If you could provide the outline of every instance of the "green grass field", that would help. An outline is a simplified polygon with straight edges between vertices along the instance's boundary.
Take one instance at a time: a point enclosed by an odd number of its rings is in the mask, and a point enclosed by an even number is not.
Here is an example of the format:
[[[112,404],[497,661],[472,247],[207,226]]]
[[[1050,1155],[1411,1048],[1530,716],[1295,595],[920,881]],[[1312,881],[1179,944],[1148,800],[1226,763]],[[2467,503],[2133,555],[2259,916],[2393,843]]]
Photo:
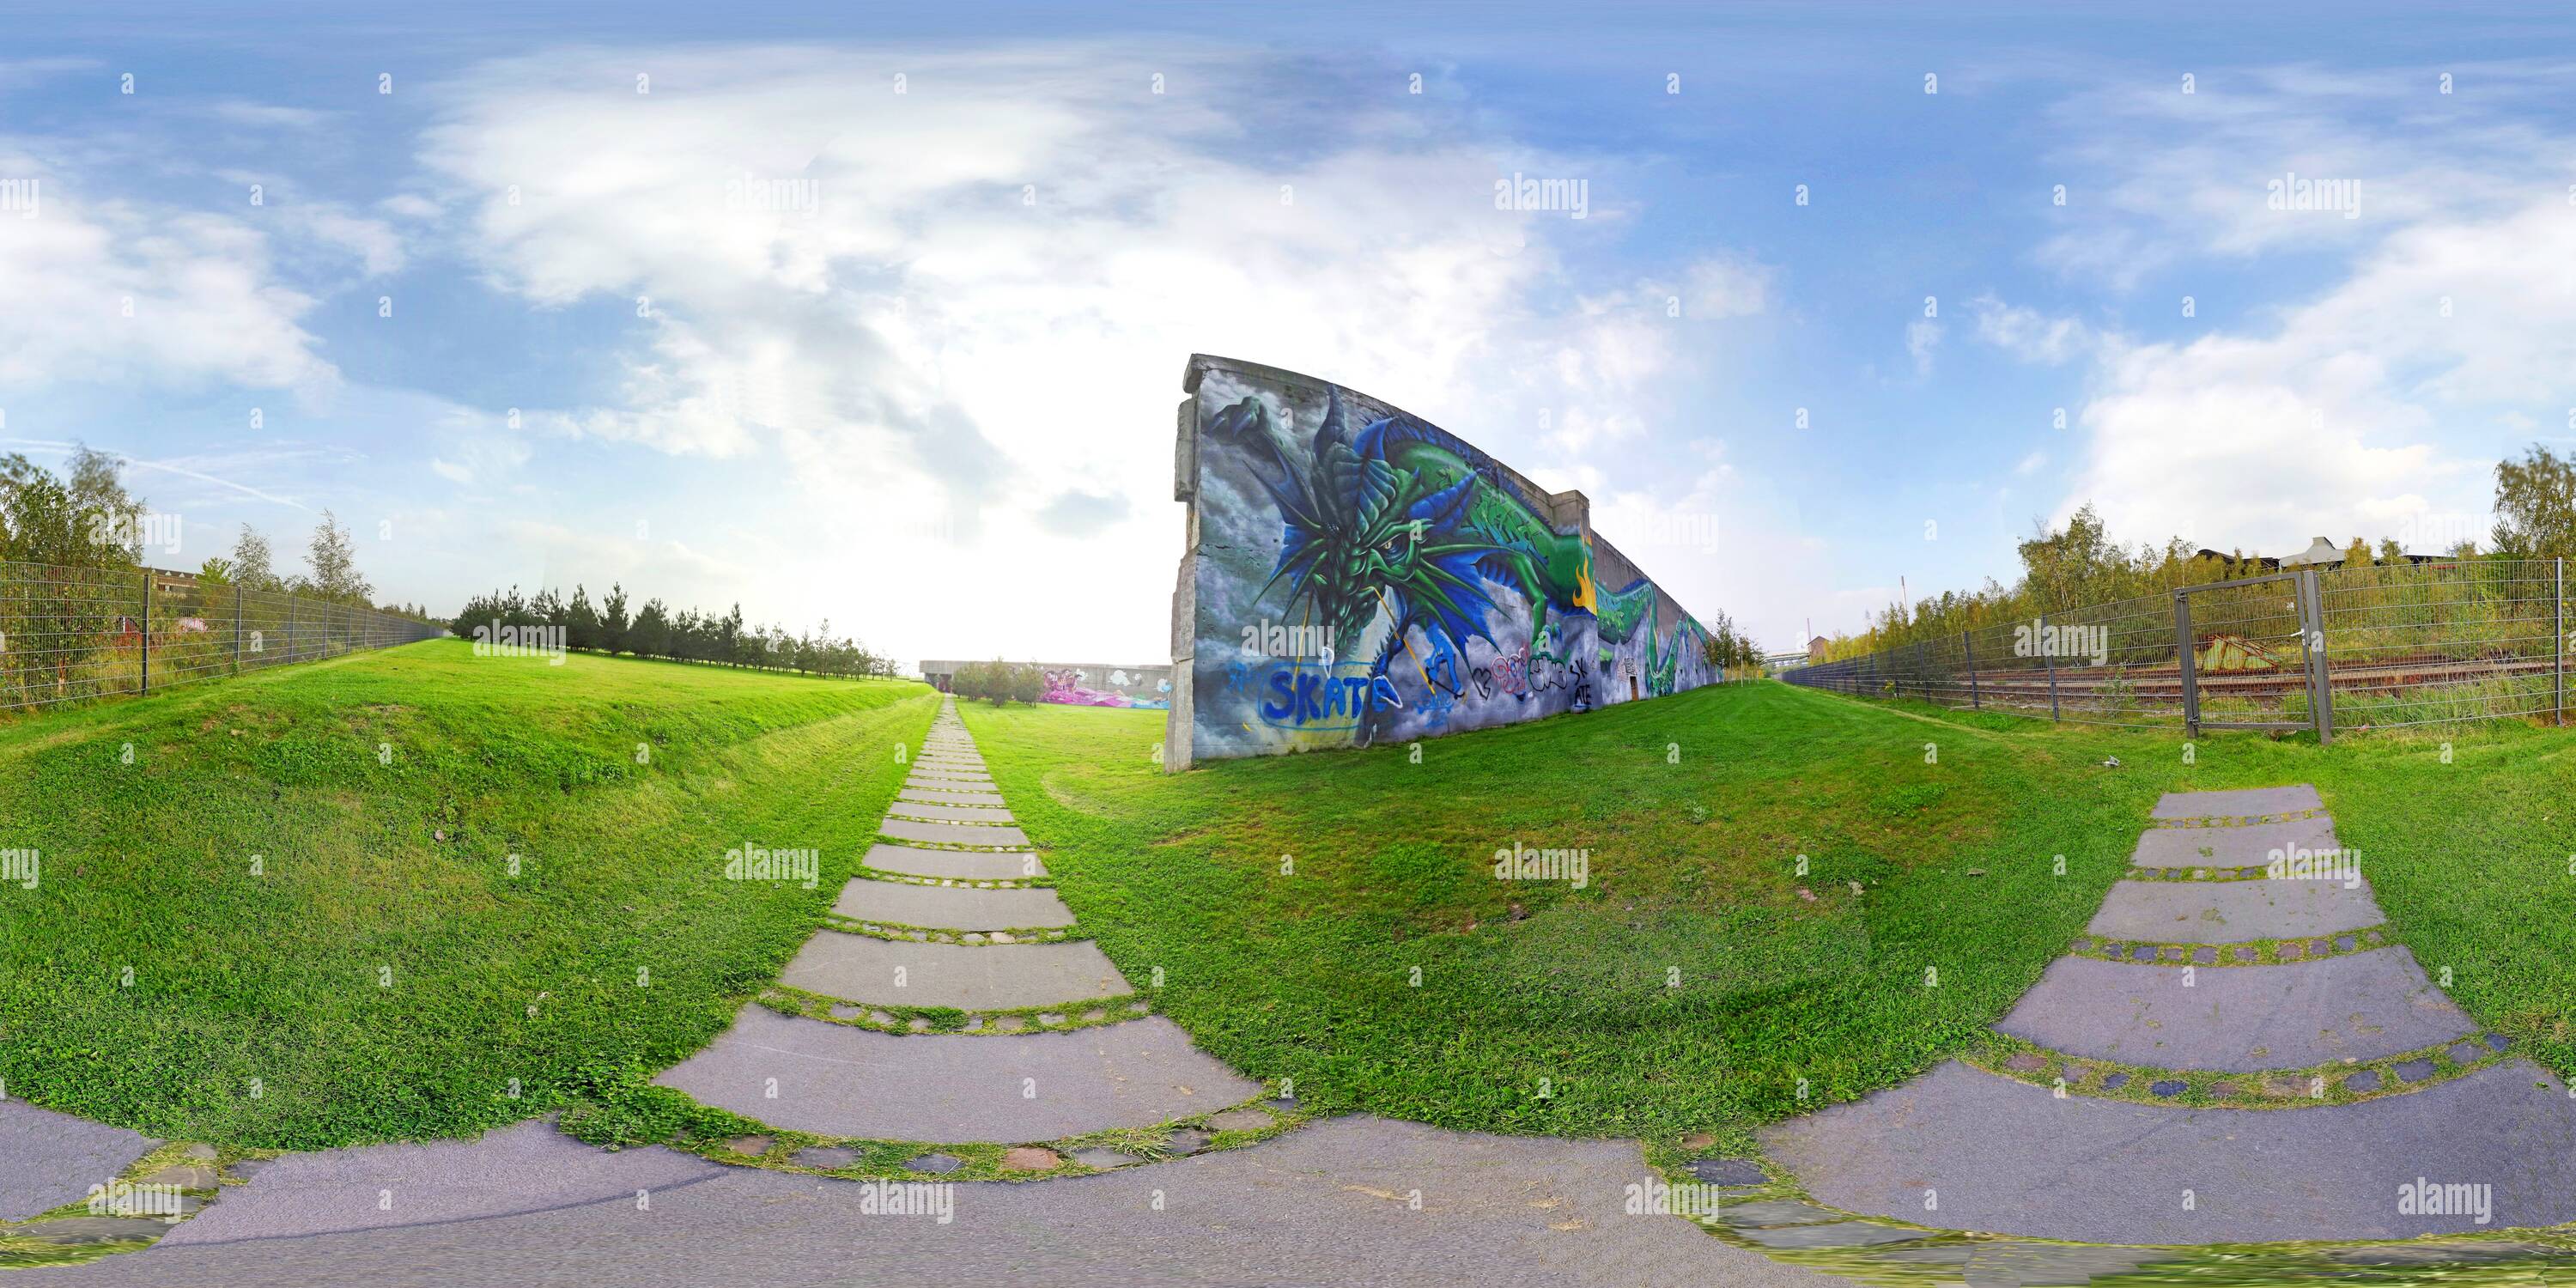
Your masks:
[[[1467,1129],[1661,1138],[1702,1130],[1739,1145],[1752,1125],[1899,1082],[1976,1039],[2090,918],[2162,790],[2315,782],[2403,940],[2475,1015],[2563,1073],[2576,1072],[2576,915],[2576,736],[2512,725],[2348,738],[2331,749],[2240,734],[2202,740],[2188,765],[2179,739],[1852,700],[1760,683],[1712,690],[1404,748],[1220,763],[1166,777],[1153,761],[1163,714],[1062,707],[968,708],[984,752],[1074,908],[1120,966],[1213,1053],[1324,1108],[1357,1108]],[[164,1137],[275,1149],[458,1135],[591,1100],[696,1050],[794,953],[859,860],[937,701],[919,684],[833,682],[630,660],[489,660],[443,641],[0,723],[0,849],[41,852],[37,887],[0,886],[0,1074],[10,1095]],[[747,844],[819,851],[817,885],[723,880],[724,850]],[[1497,849],[1585,850],[1587,882],[1494,879]]]
[[[893,746],[918,743],[935,711],[935,695],[918,683],[829,681],[576,655],[559,668],[531,659],[475,659],[463,641],[436,641],[41,716],[0,718],[0,849],[40,851],[37,887],[0,886],[0,1078],[11,1096],[164,1137],[284,1149],[465,1134],[565,1105],[611,1078],[676,1062],[718,1033],[818,924],[901,780]],[[817,885],[723,880],[724,851],[746,844],[820,851]]]
[[[1163,714],[1059,707],[971,708],[966,716],[1015,811],[1048,855],[1065,897],[1131,980],[1162,979],[1158,1003],[1210,1050],[1256,1078],[1290,1078],[1311,1102],[1478,1130],[1662,1137],[1703,1130],[1740,1145],[1751,1126],[1898,1083],[1970,1043],[2068,946],[2118,876],[2159,792],[2314,781],[2390,915],[2393,929],[2468,1009],[2562,1073],[2576,1071],[2567,1017],[2576,996],[2576,736],[2515,725],[2347,739],[2331,748],[2242,734],[2202,739],[2188,765],[2179,738],[1870,703],[1761,682],[1423,743],[1418,765],[1403,747],[1219,763],[1167,778],[1152,761]],[[1515,845],[1588,851],[1589,885],[1494,879],[1494,851]]]

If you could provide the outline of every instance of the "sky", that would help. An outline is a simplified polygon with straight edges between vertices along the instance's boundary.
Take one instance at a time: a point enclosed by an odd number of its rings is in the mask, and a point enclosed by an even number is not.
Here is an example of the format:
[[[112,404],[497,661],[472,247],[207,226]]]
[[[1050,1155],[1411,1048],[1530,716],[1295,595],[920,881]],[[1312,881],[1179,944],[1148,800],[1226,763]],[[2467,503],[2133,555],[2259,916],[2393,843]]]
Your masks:
[[[2361,536],[2431,552],[2485,534],[2497,460],[2576,439],[2576,17],[2550,7],[2177,6],[2144,18],[2067,5],[1316,5],[514,5],[350,13],[357,6],[88,6],[69,16],[0,7],[0,449],[56,465],[76,441],[129,458],[128,482],[179,534],[146,562],[192,569],[248,522],[292,552],[327,508],[351,526],[379,597],[448,612],[482,589],[605,587],[851,635],[892,656],[1161,661],[1185,512],[1172,496],[1173,413],[1194,351],[1337,380],[1446,427],[1552,489],[1583,489],[1598,529],[1704,620],[1724,611],[1771,650],[1858,627],[1894,598],[2013,579],[2016,542],[2090,502],[2119,538],[2275,553]],[[1497,181],[1578,181],[1575,209],[1498,209]]]

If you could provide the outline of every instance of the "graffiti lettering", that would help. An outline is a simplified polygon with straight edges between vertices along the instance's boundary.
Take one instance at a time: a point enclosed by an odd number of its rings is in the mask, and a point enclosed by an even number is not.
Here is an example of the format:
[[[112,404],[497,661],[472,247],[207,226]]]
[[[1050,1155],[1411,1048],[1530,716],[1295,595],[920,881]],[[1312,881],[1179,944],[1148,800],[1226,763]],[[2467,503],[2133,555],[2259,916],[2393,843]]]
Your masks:
[[[1263,722],[1279,728],[1357,730],[1365,717],[1381,708],[1377,683],[1365,664],[1342,663],[1328,670],[1314,665],[1291,663],[1275,667],[1268,676],[1265,697],[1259,702],[1258,713]]]

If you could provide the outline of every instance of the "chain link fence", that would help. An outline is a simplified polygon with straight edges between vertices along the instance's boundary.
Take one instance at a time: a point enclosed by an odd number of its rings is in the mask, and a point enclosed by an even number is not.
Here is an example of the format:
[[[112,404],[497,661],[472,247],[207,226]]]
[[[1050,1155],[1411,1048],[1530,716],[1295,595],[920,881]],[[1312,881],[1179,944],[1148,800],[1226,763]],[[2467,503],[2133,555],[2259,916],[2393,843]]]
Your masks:
[[[2179,729],[2307,729],[2330,741],[2335,732],[2494,718],[2541,718],[2564,724],[2569,648],[2564,559],[2468,559],[2442,562],[2306,569],[2178,588],[2167,593],[2082,607],[1787,671],[1781,678],[1806,687],[2084,723]]]
[[[42,707],[106,695],[137,693],[211,678],[443,636],[445,627],[298,594],[203,586],[148,569],[99,570],[0,561],[0,709]]]

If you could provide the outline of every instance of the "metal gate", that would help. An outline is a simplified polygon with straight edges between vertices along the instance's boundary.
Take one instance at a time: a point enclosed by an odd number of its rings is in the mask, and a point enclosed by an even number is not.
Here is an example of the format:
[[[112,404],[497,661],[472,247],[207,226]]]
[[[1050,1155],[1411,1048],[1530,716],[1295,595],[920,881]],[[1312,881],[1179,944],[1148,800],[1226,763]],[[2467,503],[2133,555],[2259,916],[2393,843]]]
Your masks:
[[[2174,591],[2174,611],[2183,714],[2187,733],[2196,736],[2201,729],[2314,730],[2321,744],[2333,741],[2332,697],[2318,571],[2308,568],[2186,587]],[[2266,702],[2279,701],[2280,717],[2264,719]],[[2292,698],[2303,700],[2305,719],[2293,718]],[[2220,709],[2205,717],[2205,700]]]

